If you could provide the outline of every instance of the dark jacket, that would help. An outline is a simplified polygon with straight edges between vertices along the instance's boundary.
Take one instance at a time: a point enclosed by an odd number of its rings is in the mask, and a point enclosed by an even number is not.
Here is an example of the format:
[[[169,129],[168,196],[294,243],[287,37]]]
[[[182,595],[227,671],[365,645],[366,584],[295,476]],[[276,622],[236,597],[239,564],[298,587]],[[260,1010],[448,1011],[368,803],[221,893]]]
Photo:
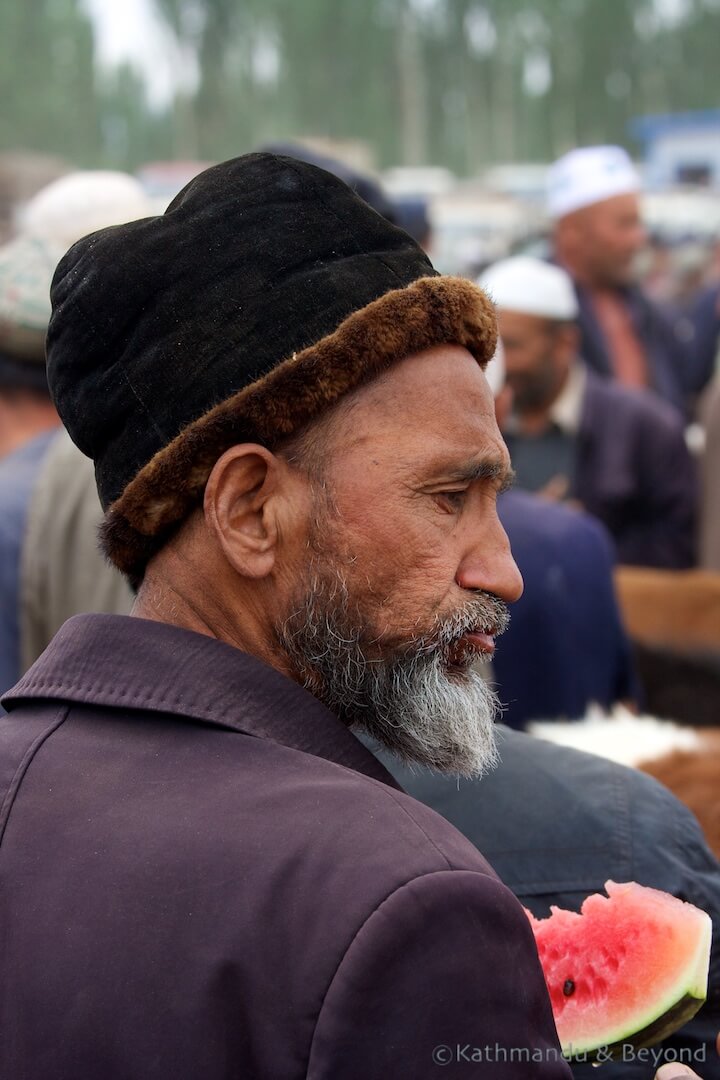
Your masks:
[[[708,848],[695,817],[668,791],[647,775],[600,758],[499,727],[500,766],[480,781],[461,781],[402,767],[387,753],[380,757],[407,791],[443,815],[484,852],[502,879],[536,916],[546,917],[552,904],[578,911],[587,894],[603,891],[605,880],[634,881],[686,899],[709,913],[713,922],[713,943],[708,1002],[695,1019],[664,1045],[669,1061],[674,1050],[684,1049],[684,1063],[691,1052],[702,1080],[720,1080],[720,1060],[715,1053],[715,1038],[720,1026],[720,865]],[[604,1064],[599,1071],[586,1064],[573,1065],[574,1076],[607,1080],[651,1080],[655,1071],[651,1064],[639,1062]]]
[[[474,1077],[560,1080],[570,1073],[557,1058],[556,1032],[529,925],[518,903],[471,844],[439,817],[403,793],[369,751],[312,696],[273,669],[222,642],[167,625],[123,616],[87,615],[71,619],[6,701],[0,739],[0,883],[0,1075],[5,1080],[290,1080],[368,1080],[439,1075],[432,1052],[441,1045],[453,1055],[441,1076],[468,1076],[468,1060],[455,1058],[457,1045],[532,1047],[548,1062],[475,1065]]]
[[[682,421],[671,408],[646,391],[634,391],[588,372],[577,442],[575,474],[571,495],[579,500],[585,509],[602,521],[613,536],[620,563],[675,569],[691,567],[696,562],[696,519],[699,496],[699,481],[696,466],[686,446]]]
[[[711,285],[706,287],[694,299],[690,307],[689,316],[693,328],[691,376],[689,389],[697,395],[701,393],[711,379],[717,367],[718,353],[720,346],[720,283],[715,282]]]
[[[510,727],[521,728],[532,719],[580,718],[592,702],[608,708],[620,700],[636,699],[640,693],[633,669],[629,642],[623,628],[613,583],[614,550],[604,527],[590,515],[545,500],[522,490],[512,490],[498,497],[498,512],[523,578],[524,590],[521,599],[513,604],[509,628],[498,641],[493,661],[494,675],[505,710],[502,718]]]
[[[682,415],[686,407],[686,396],[692,389],[694,373],[690,360],[688,346],[680,339],[683,320],[667,315],[636,286],[620,290],[637,336],[645,350],[649,370],[650,388]],[[586,289],[576,284],[576,291],[580,308],[581,354],[589,367],[602,377],[609,378],[613,377],[613,367],[604,336],[594,311],[591,298]]]

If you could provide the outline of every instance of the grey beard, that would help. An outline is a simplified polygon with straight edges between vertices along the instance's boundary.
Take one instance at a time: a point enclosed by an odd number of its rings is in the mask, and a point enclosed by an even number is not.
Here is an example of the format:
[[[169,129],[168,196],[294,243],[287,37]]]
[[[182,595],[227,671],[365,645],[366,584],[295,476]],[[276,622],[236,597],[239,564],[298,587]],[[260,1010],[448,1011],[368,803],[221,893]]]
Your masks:
[[[338,569],[323,567],[293,613],[276,631],[278,641],[303,685],[350,726],[362,731],[403,760],[467,777],[478,776],[497,764],[494,722],[500,706],[496,695],[471,665],[476,653],[459,645],[460,637],[470,631],[502,633],[510,620],[506,605],[492,594],[478,593],[455,615],[438,619],[430,632],[392,649],[367,636],[360,611],[353,612],[345,582]]]

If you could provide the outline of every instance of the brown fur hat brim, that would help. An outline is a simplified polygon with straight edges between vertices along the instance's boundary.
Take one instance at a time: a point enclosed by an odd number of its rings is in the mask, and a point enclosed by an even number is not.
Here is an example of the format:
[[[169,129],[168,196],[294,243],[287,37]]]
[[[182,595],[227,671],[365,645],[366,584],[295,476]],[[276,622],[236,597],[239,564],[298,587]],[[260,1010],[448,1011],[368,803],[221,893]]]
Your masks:
[[[269,446],[297,433],[343,396],[367,382],[400,359],[439,344],[453,344],[467,348],[483,369],[495,351],[497,336],[494,308],[484,293],[467,279],[440,276],[420,278],[406,287],[392,290],[345,319],[334,332],[277,365],[271,372],[225,400],[184,428],[176,438],[153,456],[109,508],[101,529],[101,541],[108,558],[134,581],[140,580],[150,559],[201,500],[212,467],[227,449],[241,442],[256,442]]]

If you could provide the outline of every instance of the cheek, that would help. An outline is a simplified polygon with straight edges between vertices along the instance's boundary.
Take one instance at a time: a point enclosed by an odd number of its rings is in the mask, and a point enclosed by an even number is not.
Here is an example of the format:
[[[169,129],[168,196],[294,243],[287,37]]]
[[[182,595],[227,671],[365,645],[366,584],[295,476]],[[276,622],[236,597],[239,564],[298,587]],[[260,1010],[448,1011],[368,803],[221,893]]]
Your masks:
[[[609,252],[618,255],[623,255],[633,246],[633,234],[623,225],[618,225],[608,231],[605,243]]]
[[[374,607],[386,610],[388,625],[412,622],[433,615],[454,587],[459,559],[457,553],[458,539],[450,518],[426,503],[425,497],[409,499],[395,506],[374,502],[368,509],[355,505],[341,508],[341,537],[336,545],[345,562],[344,569],[356,595],[372,602]]]

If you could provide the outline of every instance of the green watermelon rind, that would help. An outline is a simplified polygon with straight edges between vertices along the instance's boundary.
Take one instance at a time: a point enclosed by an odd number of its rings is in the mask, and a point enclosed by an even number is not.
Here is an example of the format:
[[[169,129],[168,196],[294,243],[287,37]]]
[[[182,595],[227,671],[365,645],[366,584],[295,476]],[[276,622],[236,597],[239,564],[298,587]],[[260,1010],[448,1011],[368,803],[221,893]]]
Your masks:
[[[702,913],[706,929],[698,942],[693,964],[677,982],[675,994],[672,990],[658,1006],[655,1014],[643,1027],[615,1036],[611,1035],[601,1043],[573,1043],[563,1046],[563,1052],[569,1059],[596,1060],[606,1061],[610,1058],[622,1058],[624,1049],[630,1047],[637,1050],[655,1046],[687,1023],[699,1010],[706,1001],[712,933],[712,921],[706,913]]]
[[[663,1041],[692,1019],[705,1002],[705,997],[698,998],[690,995],[686,995],[644,1028],[615,1042],[592,1047],[585,1050],[573,1045],[571,1054],[566,1055],[570,1061],[576,1058],[589,1061],[606,1061],[610,1059],[627,1060],[627,1048],[638,1050],[655,1046]]]

